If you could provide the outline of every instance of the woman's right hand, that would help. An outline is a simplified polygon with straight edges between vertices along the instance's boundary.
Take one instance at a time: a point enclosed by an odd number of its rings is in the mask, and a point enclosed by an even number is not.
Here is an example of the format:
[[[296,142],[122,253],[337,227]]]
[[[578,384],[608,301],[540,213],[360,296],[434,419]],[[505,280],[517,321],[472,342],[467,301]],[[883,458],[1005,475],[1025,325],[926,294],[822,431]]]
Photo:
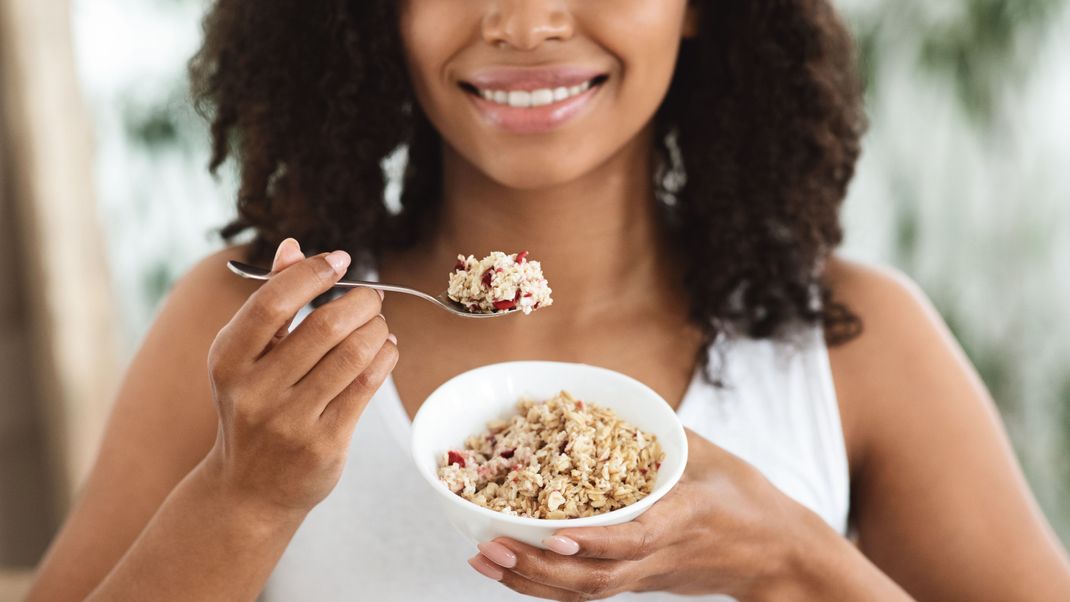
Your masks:
[[[351,258],[341,251],[305,258],[295,240],[287,239],[279,247],[271,270],[277,274],[254,292],[214,340],[208,355],[209,376],[220,421],[217,441],[205,460],[205,467],[230,496],[268,510],[304,514],[323,499],[337,483],[346,459],[351,436],[365,406],[395,366],[398,356],[396,341],[380,311],[382,294],[373,289],[356,288],[314,310],[291,333],[288,326],[298,310],[329,288],[345,273]]]

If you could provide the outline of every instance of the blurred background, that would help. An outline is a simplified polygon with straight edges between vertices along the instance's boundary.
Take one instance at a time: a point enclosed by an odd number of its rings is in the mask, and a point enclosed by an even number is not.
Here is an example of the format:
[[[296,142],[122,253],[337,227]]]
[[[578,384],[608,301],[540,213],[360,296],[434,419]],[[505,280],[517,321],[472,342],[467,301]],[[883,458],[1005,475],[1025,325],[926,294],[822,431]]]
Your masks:
[[[198,45],[205,0],[0,0],[0,599],[14,599],[49,541],[91,462],[118,378],[171,284],[198,258],[222,245],[215,232],[232,213],[235,173],[207,176],[207,128],[189,106],[184,66]],[[1070,279],[1070,40],[1070,0],[837,0],[859,41],[871,126],[845,212],[847,256],[896,266],[920,283],[955,332],[997,400],[1032,487],[1063,541],[1070,542]]]

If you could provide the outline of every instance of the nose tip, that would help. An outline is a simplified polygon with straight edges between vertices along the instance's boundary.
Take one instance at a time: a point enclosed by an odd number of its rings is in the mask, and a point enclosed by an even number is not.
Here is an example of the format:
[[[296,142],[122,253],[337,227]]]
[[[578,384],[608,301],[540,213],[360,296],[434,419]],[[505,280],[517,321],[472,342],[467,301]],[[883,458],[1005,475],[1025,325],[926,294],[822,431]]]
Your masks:
[[[496,46],[507,46],[522,50],[533,50],[549,40],[563,41],[571,37],[573,29],[571,16],[560,0],[501,0],[485,17],[483,23],[483,36],[485,41]]]

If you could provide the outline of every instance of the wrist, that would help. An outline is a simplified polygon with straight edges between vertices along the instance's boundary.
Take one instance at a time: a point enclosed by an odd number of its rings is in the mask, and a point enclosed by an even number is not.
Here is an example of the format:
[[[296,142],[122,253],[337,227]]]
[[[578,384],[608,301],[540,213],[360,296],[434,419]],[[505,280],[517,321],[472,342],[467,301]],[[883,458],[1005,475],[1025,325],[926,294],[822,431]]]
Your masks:
[[[226,478],[226,470],[213,449],[194,470],[190,476],[196,489],[204,495],[219,517],[246,527],[250,532],[269,534],[280,530],[285,531],[296,530],[307,514],[308,509],[284,507],[266,500],[252,492],[242,490],[234,486],[230,480]]]
[[[850,556],[854,551],[851,544],[817,517],[812,515],[804,517],[803,522],[810,523],[802,535],[787,539],[780,552],[779,571],[773,578],[766,580],[765,585],[757,600],[837,600],[843,593],[837,583],[841,582],[839,575],[850,562]]]
[[[782,578],[770,580],[770,592],[763,592],[762,600],[875,600],[901,601],[912,599],[906,592],[868,560],[852,543],[833,530],[816,516],[811,515],[812,528],[808,529],[806,537],[796,539],[794,543],[787,546],[787,552],[783,559],[785,570],[781,572]]]

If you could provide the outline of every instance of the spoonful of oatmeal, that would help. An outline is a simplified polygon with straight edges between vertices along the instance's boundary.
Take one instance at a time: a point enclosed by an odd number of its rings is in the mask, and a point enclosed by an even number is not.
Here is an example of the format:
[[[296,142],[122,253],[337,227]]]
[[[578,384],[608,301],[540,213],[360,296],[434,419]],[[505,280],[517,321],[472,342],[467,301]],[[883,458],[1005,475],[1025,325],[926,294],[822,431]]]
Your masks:
[[[481,260],[461,255],[449,277],[449,285],[447,290],[435,296],[408,287],[371,281],[344,279],[337,281],[333,288],[347,288],[366,287],[383,291],[410,294],[430,302],[455,315],[468,318],[483,318],[498,317],[521,311],[527,315],[536,309],[552,304],[551,292],[538,261],[528,261],[526,251],[515,254],[496,252]],[[228,261],[228,268],[241,277],[263,281],[270,279],[274,274],[266,269],[235,261]]]
[[[458,260],[450,276],[447,294],[450,299],[463,305],[470,313],[489,314],[522,310],[526,315],[535,310],[552,304],[551,291],[542,272],[540,262],[527,260],[528,251],[522,251],[516,254],[507,254],[495,251],[485,258],[478,260],[473,256],[458,255]]]

